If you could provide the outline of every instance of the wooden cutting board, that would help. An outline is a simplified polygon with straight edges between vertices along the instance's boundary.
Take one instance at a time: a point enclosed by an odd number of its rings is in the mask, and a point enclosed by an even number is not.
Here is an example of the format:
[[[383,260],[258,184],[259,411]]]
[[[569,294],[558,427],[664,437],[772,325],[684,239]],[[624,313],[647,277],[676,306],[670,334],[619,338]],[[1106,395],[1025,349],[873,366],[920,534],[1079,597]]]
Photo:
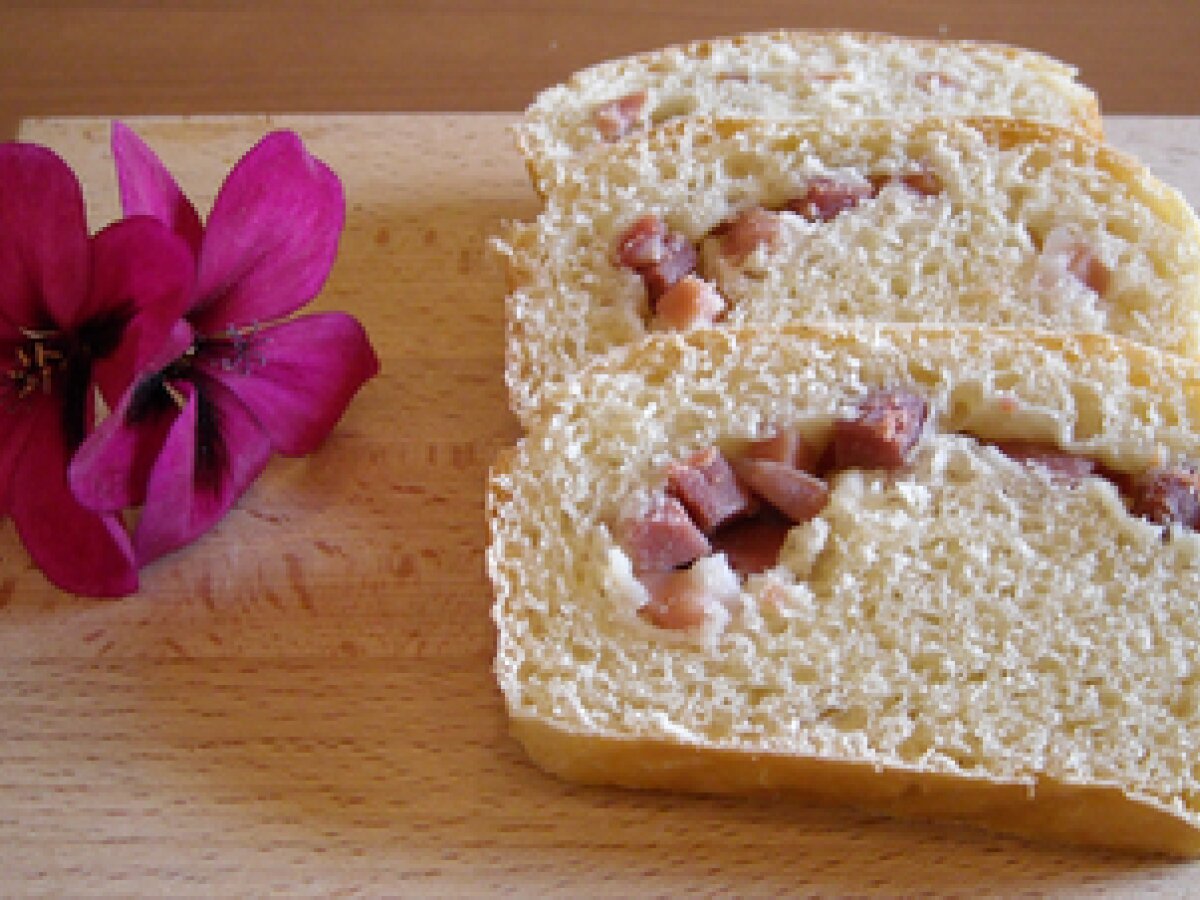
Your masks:
[[[490,590],[484,574],[483,490],[489,461],[518,436],[502,383],[502,275],[485,242],[502,219],[533,217],[538,207],[501,115],[400,115],[383,117],[215,118],[134,121],[203,210],[236,158],[272,127],[292,127],[343,177],[349,201],[347,227],[333,276],[314,308],[346,309],[364,321],[382,360],[382,372],[357,398],[330,441],[312,458],[276,461],[214,533],[144,572],[142,592],[118,603],[77,600],[54,592],[31,567],[9,524],[0,525],[0,875],[4,893],[64,895],[465,894],[508,888],[523,894],[849,893],[1200,892],[1200,866],[1025,844],[954,828],[897,823],[855,812],[808,809],[786,801],[719,799],[572,787],[538,773],[506,735],[502,705],[491,676]],[[94,229],[118,215],[105,121],[58,120],[25,123],[24,137],[56,148],[81,175]],[[1197,204],[1200,189],[1200,119],[1111,121],[1113,143],[1136,152]]]

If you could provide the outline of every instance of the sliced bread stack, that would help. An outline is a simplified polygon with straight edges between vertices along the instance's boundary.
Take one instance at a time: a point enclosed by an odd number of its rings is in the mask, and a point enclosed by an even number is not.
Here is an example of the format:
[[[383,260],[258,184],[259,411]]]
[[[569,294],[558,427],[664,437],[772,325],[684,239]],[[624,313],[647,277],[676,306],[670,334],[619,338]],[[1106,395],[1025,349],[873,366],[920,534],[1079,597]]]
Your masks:
[[[1142,850],[1200,854],[1200,779],[1189,758],[1200,737],[1200,536],[1200,232],[1200,224],[1179,194],[1100,141],[1096,101],[1065,66],[1024,50],[862,35],[785,33],[695,44],[598,66],[539,96],[517,132],[545,208],[535,223],[513,223],[496,243],[509,261],[506,382],[527,436],[493,469],[488,498],[498,678],[518,738],[542,767],[577,781],[722,792],[777,789],[894,812],[971,820],[1011,833]]]
[[[1013,119],[703,119],[687,118],[588,154],[562,177],[535,223],[513,223],[501,239],[509,261],[507,376],[514,406],[524,421],[534,418],[544,389],[615,346],[637,342],[650,331],[677,328],[681,317],[665,315],[681,290],[667,291],[638,256],[639,231],[656,222],[662,238],[641,257],[659,256],[669,267],[675,248],[685,250],[683,285],[713,298],[716,325],[777,327],[787,322],[876,321],[959,323],[1110,332],[1186,355],[1200,351],[1200,224],[1184,199],[1134,160],[1079,132]]]
[[[1044,55],[1017,48],[975,42],[919,40],[879,34],[803,31],[781,31],[694,42],[594,65],[539,93],[517,128],[517,138],[539,193],[551,191],[580,153],[681,116],[714,116],[789,118],[972,116],[998,115],[1045,122],[1101,135],[1101,122],[1096,95],[1075,80],[1076,70]]]

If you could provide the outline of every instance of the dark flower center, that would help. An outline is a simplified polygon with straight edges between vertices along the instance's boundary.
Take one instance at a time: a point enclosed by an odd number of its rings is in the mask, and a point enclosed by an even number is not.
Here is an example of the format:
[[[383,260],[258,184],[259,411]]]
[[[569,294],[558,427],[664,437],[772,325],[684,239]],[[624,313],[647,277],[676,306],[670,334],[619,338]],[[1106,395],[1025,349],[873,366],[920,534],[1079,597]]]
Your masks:
[[[179,386],[181,382],[193,385],[196,401],[195,456],[195,480],[198,487],[216,491],[220,486],[222,474],[228,467],[229,451],[222,431],[219,408],[211,399],[213,377],[196,364],[202,359],[206,365],[217,365],[222,371],[246,375],[255,368],[266,364],[266,360],[257,349],[261,337],[257,325],[243,327],[231,326],[218,335],[200,335],[186,352],[163,369],[145,377],[135,386],[126,411],[125,422],[132,426],[161,423],[174,416],[186,406],[186,400]]]
[[[127,306],[122,306],[87,321],[77,329],[75,335],[75,344],[80,354],[94,360],[103,359],[115,352],[119,345],[125,329],[132,317]]]
[[[254,324],[247,326],[228,326],[224,332],[216,335],[197,336],[196,351],[209,360],[217,362],[224,371],[247,375],[252,369],[266,364],[266,360],[256,348],[260,339],[258,324]]]
[[[173,383],[180,380],[195,382],[194,349],[189,349],[185,354],[162,369],[141,379],[134,388],[126,413],[126,422],[131,425],[141,424],[168,413],[174,414],[186,405],[183,397]]]
[[[218,409],[207,396],[208,378],[195,367],[197,351],[194,347],[163,369],[143,378],[135,387],[126,411],[125,422],[130,425],[142,425],[168,416],[172,417],[184,408],[186,401],[177,384],[181,382],[190,382],[195,388],[197,419],[195,433],[195,479],[198,485],[215,491],[220,483],[220,476],[226,465],[228,457],[226,445],[221,432]]]
[[[23,399],[36,392],[51,393],[57,380],[67,368],[67,351],[61,336],[56,330],[42,331],[22,328],[21,333],[24,340],[14,348],[12,361],[7,374],[12,390],[17,399]]]
[[[15,344],[6,377],[10,395],[20,402],[37,393],[57,395],[61,402],[62,417],[61,424],[68,448],[73,452],[83,441],[86,435],[94,363],[114,353],[130,317],[127,305],[122,305],[85,323],[73,331],[65,331],[55,328],[20,328],[22,340]]]
[[[93,357],[87,347],[74,338],[56,330],[23,329],[21,331],[24,340],[15,346],[7,377],[11,387],[11,393],[19,402],[37,393],[57,395],[61,402],[61,426],[67,447],[72,452],[80,446],[85,438]]]

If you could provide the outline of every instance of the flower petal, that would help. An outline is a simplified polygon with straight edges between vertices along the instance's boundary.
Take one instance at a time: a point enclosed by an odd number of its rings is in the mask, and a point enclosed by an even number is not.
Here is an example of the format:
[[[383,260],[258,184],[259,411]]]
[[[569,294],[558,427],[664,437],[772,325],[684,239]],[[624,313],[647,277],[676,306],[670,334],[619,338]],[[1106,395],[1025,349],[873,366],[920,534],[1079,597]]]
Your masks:
[[[101,346],[93,374],[107,402],[114,403],[142,370],[158,355],[189,303],[194,282],[194,261],[185,243],[158,221],[142,215],[112,224],[94,237],[92,279],[82,337]]]
[[[0,303],[0,341],[10,345],[20,344],[23,340],[22,327],[20,321],[10,320],[9,315],[17,316],[15,309],[5,309],[6,303]],[[0,359],[9,359],[11,355],[7,347],[0,351],[3,355]],[[0,267],[4,264],[0,259]],[[4,251],[0,249],[0,255]]]
[[[263,469],[270,457],[270,441],[256,422],[231,393],[206,379],[196,384],[181,382],[177,386],[187,402],[174,422],[150,474],[143,511],[133,538],[139,563],[145,564],[185,545],[211,528],[234,504]]]
[[[81,188],[76,177],[63,160],[48,149],[31,144],[9,143],[0,145],[0,319],[7,323],[0,328],[0,337],[13,336],[15,328],[43,328],[70,324],[86,295],[89,262],[86,218]]]
[[[122,122],[114,121],[112,126],[111,145],[117,173],[122,208],[125,215],[149,215],[161,221],[186,242],[194,257],[199,255],[203,234],[203,225],[195,208],[157,156],[136,133]]]
[[[285,455],[302,455],[315,450],[338,422],[356,391],[379,371],[379,362],[360,323],[345,313],[323,313],[296,318],[255,333],[237,358],[223,358],[212,350],[201,349],[196,364],[227,387],[252,412],[269,436],[275,449]]]
[[[24,402],[19,402],[14,394],[4,392],[4,386],[0,384],[0,517],[9,513],[11,502],[11,490],[17,476],[18,464],[33,429],[34,418],[28,414],[28,405]],[[9,352],[0,339],[0,358],[4,358]],[[34,398],[35,402],[47,402],[41,398]]]
[[[153,466],[180,411],[160,375],[151,375],[127,390],[112,413],[100,423],[79,448],[70,464],[68,478],[76,498],[85,506],[96,511],[111,512],[141,505],[145,500],[148,479]]]
[[[307,152],[298,136],[290,132],[275,132],[267,136],[238,162],[222,186],[210,214],[200,255],[196,305],[188,316],[201,334],[216,334],[229,327],[268,322],[290,314],[313,298],[322,287],[334,262],[345,213],[341,182],[330,169]]]
[[[63,590],[91,596],[121,596],[137,590],[138,580],[130,539],[119,519],[111,515],[99,515],[82,507],[71,493],[66,476],[70,454],[59,419],[59,404],[48,398],[43,402],[24,405],[33,431],[19,459],[11,489],[11,514],[18,532],[32,559],[53,583]]]

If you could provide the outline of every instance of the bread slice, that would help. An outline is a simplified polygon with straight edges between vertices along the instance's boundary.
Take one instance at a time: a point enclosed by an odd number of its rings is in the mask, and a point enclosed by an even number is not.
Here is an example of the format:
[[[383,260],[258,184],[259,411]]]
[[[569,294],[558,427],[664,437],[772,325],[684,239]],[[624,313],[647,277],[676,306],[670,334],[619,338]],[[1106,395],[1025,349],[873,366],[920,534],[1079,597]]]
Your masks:
[[[691,43],[601,63],[574,74],[567,82],[540,92],[516,131],[538,191],[545,194],[560,178],[564,167],[578,153],[623,133],[622,125],[635,130],[682,115],[715,114],[746,117],[988,115],[1021,117],[1076,128],[1100,136],[1101,123],[1096,95],[1075,80],[1076,69],[1042,54],[1007,46],[974,42],[924,40],[878,34],[810,31],[781,31]],[[605,120],[605,108],[623,98],[634,98],[616,122]]]
[[[496,243],[508,261],[507,377],[514,409],[526,423],[534,417],[545,385],[559,381],[597,354],[636,341],[658,327],[639,271],[620,263],[622,238],[645,216],[654,216],[701,251],[698,274],[718,290],[728,307],[718,322],[729,327],[843,320],[969,323],[1074,331],[1110,332],[1184,355],[1200,353],[1200,225],[1187,202],[1134,159],[1076,132],[1007,119],[783,121],[692,118],[675,122],[592,154],[555,189],[535,223],[510,223]],[[778,234],[740,257],[728,257],[711,235],[747,209],[767,207]],[[779,208],[828,183],[848,185],[864,193],[861,202],[821,222]],[[1074,270],[1073,247],[1090,256],[1098,274]]]
[[[809,799],[975,822],[1006,832],[1144,851],[1200,853],[1200,535],[1179,525],[1161,526],[1129,513],[1115,484],[1151,466],[1200,457],[1200,364],[1108,337],[872,325],[763,331],[709,329],[652,338],[612,355],[561,388],[554,411],[497,464],[490,477],[488,569],[495,588],[496,673],[515,735],[538,765],[567,779],[592,783],[716,792],[794,790]],[[792,527],[773,567],[726,585],[717,571],[704,620],[682,630],[653,624],[643,616],[647,598],[614,522],[662,490],[672,463],[707,447],[736,448],[789,426],[819,436],[875,388],[907,384],[928,400],[929,418],[907,465],[897,472],[851,468],[831,477],[828,504],[813,520]],[[1067,477],[1000,452],[994,441],[1032,438],[1097,462],[1105,476]]]

